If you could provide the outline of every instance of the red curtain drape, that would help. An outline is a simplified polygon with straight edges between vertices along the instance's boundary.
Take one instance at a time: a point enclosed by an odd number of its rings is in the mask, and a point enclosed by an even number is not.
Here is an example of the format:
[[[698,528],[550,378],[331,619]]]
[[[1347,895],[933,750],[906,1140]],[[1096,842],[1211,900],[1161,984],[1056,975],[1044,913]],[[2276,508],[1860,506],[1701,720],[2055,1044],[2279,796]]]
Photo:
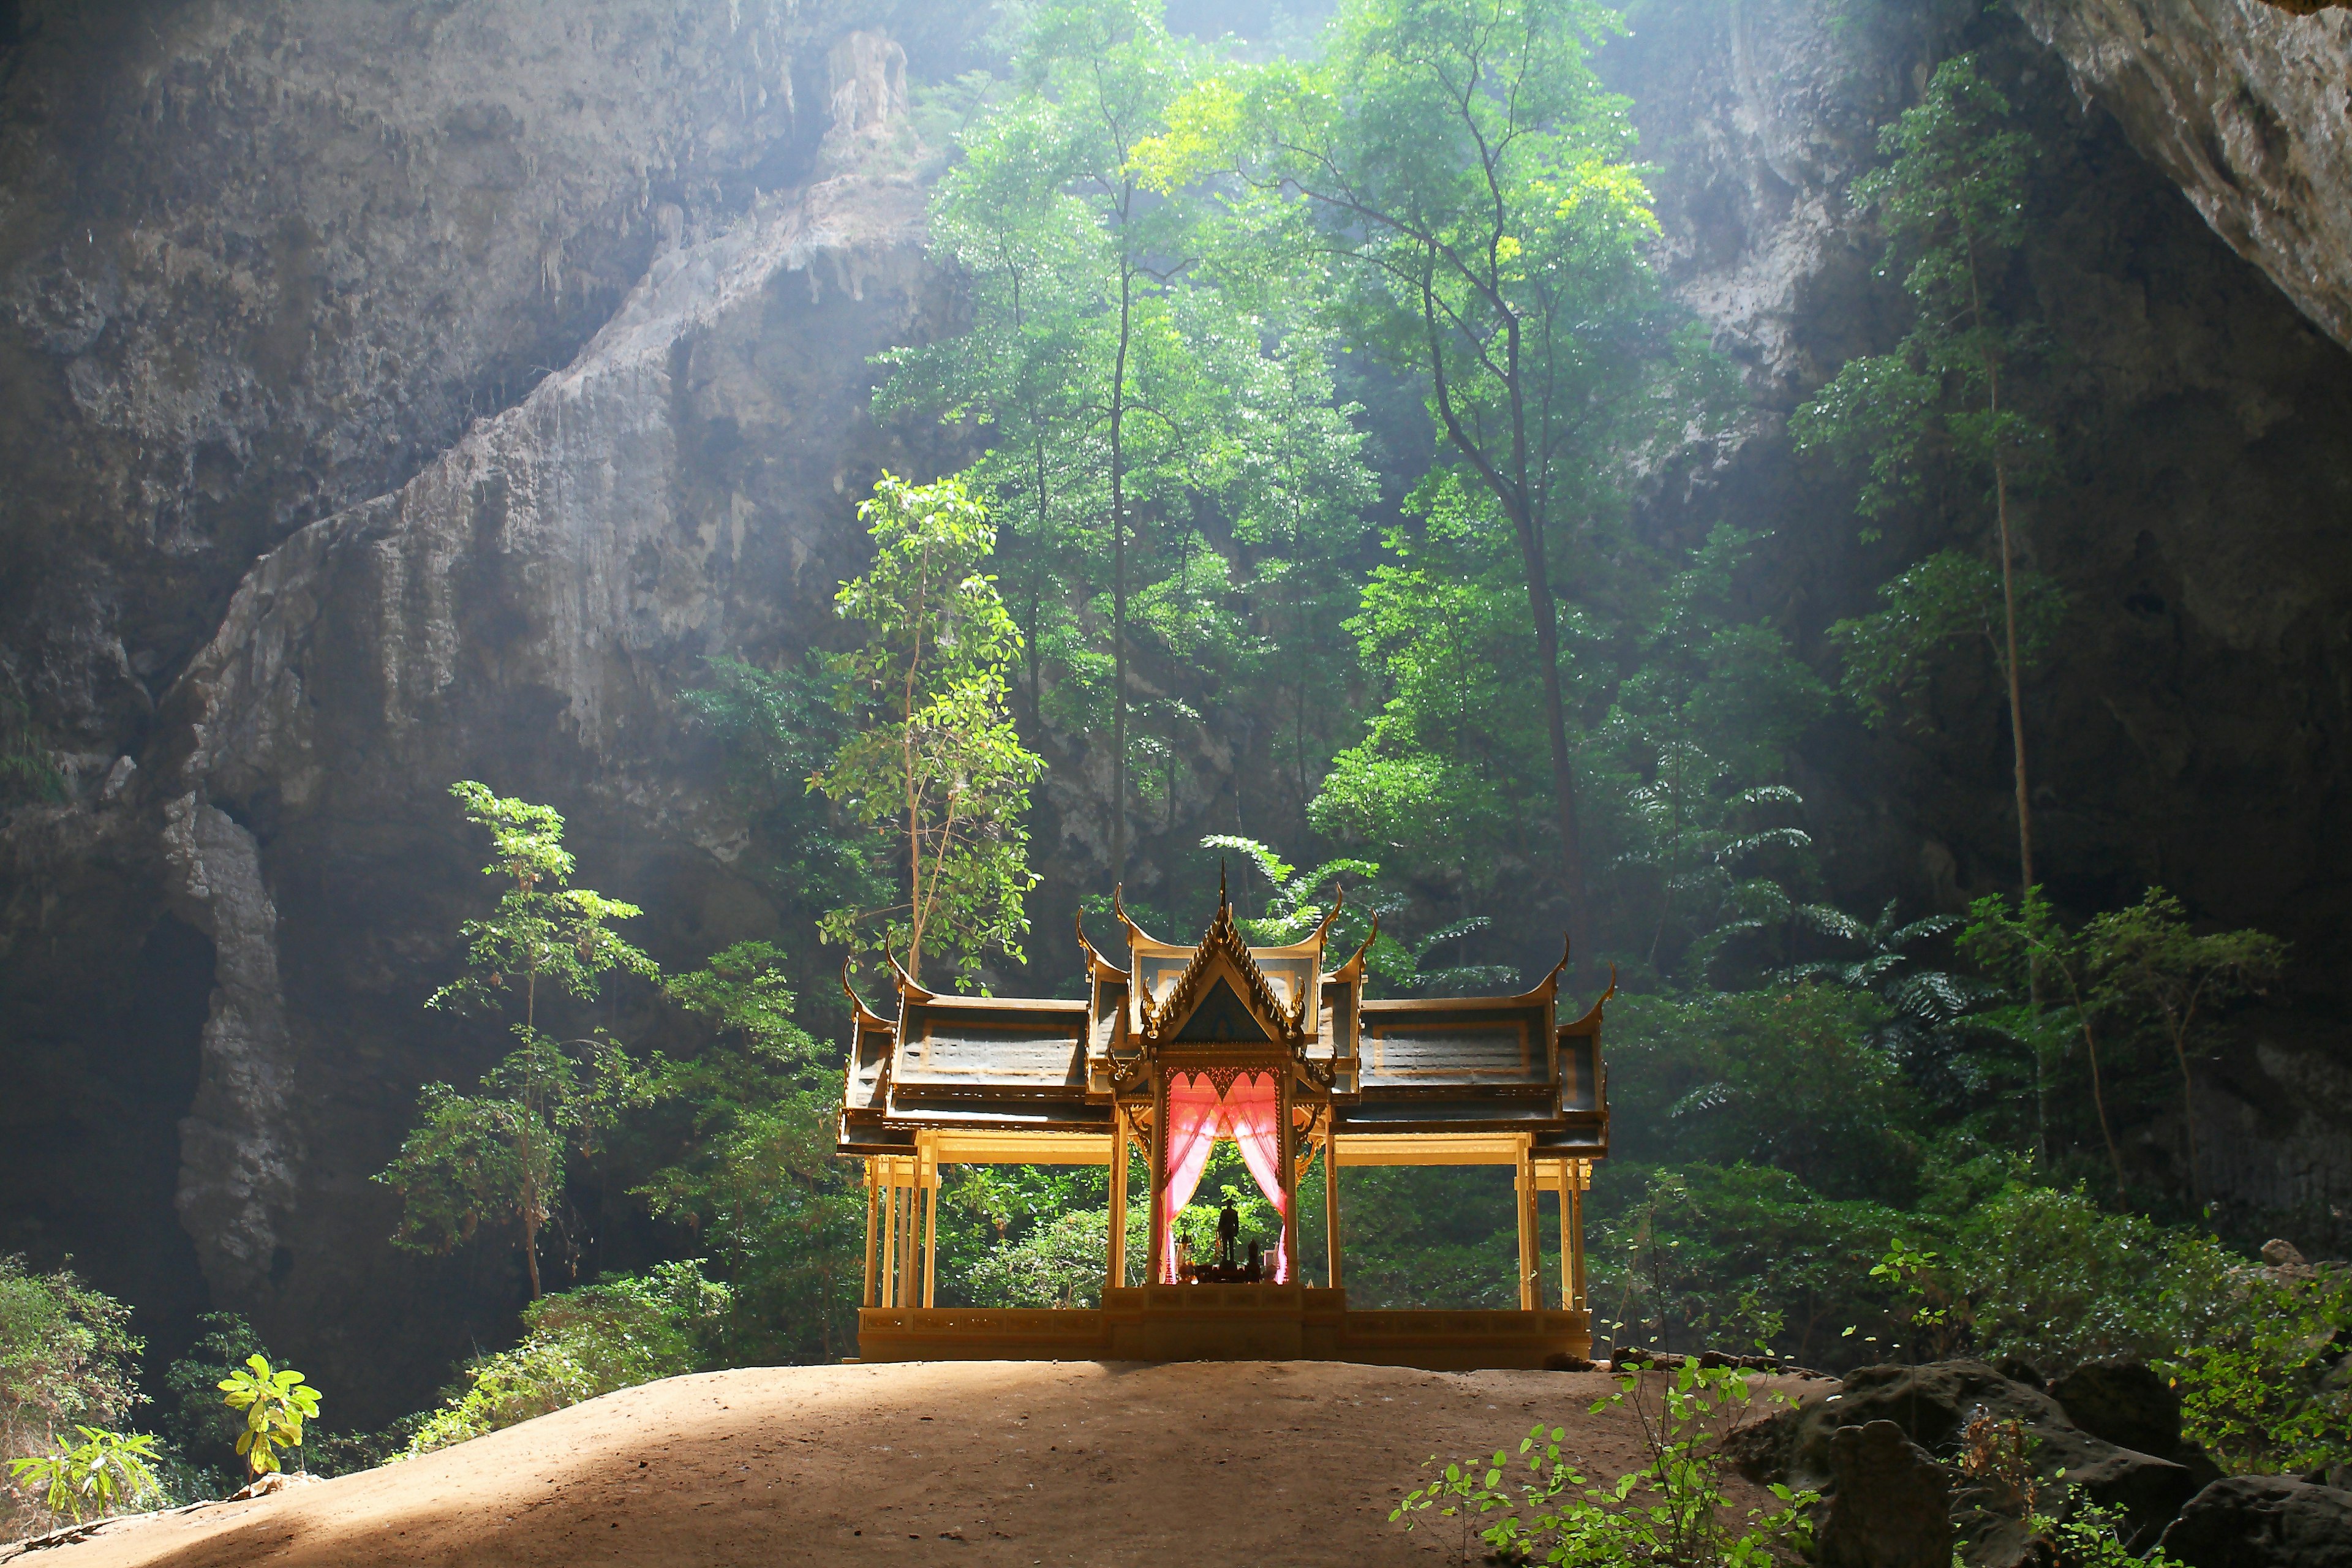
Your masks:
[[[1279,1088],[1272,1075],[1259,1074],[1237,1079],[1221,1099],[1205,1076],[1179,1076],[1170,1083],[1166,1177],[1160,1191],[1160,1222],[1164,1241],[1159,1278],[1171,1282],[1177,1278],[1175,1215],[1192,1200],[1218,1137],[1234,1138],[1255,1181],[1284,1223],[1274,1242],[1272,1280],[1286,1283],[1290,1279],[1286,1234],[1289,1203],[1281,1176],[1283,1147]]]
[[[1281,1106],[1278,1085],[1271,1075],[1257,1075],[1234,1081],[1220,1107],[1226,1130],[1234,1139],[1255,1182],[1284,1223],[1275,1237],[1272,1279],[1277,1283],[1289,1281],[1289,1265],[1286,1244],[1289,1202],[1280,1169],[1285,1152],[1280,1125]]]
[[[1177,1279],[1175,1215],[1189,1203],[1198,1186],[1222,1125],[1217,1091],[1205,1077],[1179,1077],[1172,1080],[1168,1090],[1169,1124],[1165,1144],[1167,1176],[1161,1186],[1160,1224],[1164,1240],[1159,1279],[1172,1282]]]

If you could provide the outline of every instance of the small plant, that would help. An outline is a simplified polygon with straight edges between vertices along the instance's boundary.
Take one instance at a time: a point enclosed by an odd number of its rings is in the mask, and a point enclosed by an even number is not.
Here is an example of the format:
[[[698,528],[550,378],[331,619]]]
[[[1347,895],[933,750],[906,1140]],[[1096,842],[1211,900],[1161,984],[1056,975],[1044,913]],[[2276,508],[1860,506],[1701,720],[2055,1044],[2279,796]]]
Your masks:
[[[2081,1500],[2063,1522],[2041,1513],[2031,1516],[2029,1543],[2037,1542],[2047,1548],[2046,1557],[2062,1568],[2183,1568],[2180,1560],[2154,1546],[2144,1555],[2136,1555],[2128,1548],[2129,1531],[2123,1521],[2097,1504]]]
[[[1619,1405],[1633,1412],[1642,1427],[1649,1461],[1607,1487],[1591,1486],[1561,1454],[1564,1428],[1535,1426],[1518,1447],[1528,1478],[1513,1488],[1504,1483],[1514,1463],[1499,1449],[1485,1463],[1449,1464],[1437,1480],[1407,1495],[1390,1517],[1412,1530],[1417,1514],[1434,1508],[1441,1517],[1461,1521],[1460,1560],[1466,1563],[1473,1530],[1500,1561],[1519,1563],[1571,1564],[1637,1563],[1671,1564],[1677,1568],[1762,1568],[1775,1561],[1775,1548],[1801,1551],[1810,1542],[1806,1511],[1818,1497],[1777,1484],[1770,1489],[1781,1507],[1768,1513],[1752,1510],[1738,1529],[1730,1520],[1721,1476],[1724,1439],[1747,1422],[1756,1402],[1747,1379],[1738,1370],[1685,1364],[1653,1384],[1636,1371],[1620,1377],[1620,1392],[1593,1404],[1593,1414]],[[1491,1523],[1474,1527],[1473,1516],[1496,1516]],[[1775,1393],[1767,1404],[1787,1403]]]
[[[54,1513],[65,1514],[78,1523],[87,1517],[102,1517],[122,1505],[163,1495],[153,1466],[161,1458],[154,1448],[155,1437],[146,1435],[125,1436],[86,1426],[77,1426],[82,1440],[75,1445],[59,1436],[52,1452],[10,1460],[10,1471],[18,1484],[45,1490],[44,1504]]]
[[[1963,1431],[1959,1469],[1970,1485],[1973,1500],[1990,1511],[2021,1520],[2032,1516],[2039,1500],[2041,1482],[2032,1464],[2031,1453],[2039,1441],[2015,1418],[1997,1418],[1984,1406],[1976,1407]]]
[[[274,1371],[266,1357],[257,1353],[247,1358],[245,1368],[233,1373],[219,1384],[226,1405],[247,1411],[247,1427],[236,1438],[236,1452],[246,1458],[254,1478],[280,1469],[277,1448],[299,1448],[303,1440],[303,1422],[318,1415],[320,1394],[303,1380],[303,1374],[294,1370]]]

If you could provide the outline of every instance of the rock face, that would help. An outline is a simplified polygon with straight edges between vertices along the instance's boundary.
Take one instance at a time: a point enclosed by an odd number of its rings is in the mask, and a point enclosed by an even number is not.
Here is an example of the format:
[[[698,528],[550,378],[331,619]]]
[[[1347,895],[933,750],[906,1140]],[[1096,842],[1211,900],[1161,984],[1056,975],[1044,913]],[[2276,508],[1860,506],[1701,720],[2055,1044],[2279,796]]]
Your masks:
[[[1949,1478],[1941,1467],[1891,1421],[1879,1420],[1835,1430],[1828,1446],[1832,1485],[1816,1540],[1823,1568],[1948,1568],[1953,1550]]]
[[[2035,35],[2063,55],[2078,87],[2116,117],[2138,149],[2176,182],[2221,236],[2340,343],[2352,348],[2352,117],[2346,112],[2345,84],[2352,69],[2352,15],[2305,5],[2284,8],[2257,0],[2017,0],[2017,8]]]
[[[470,1079],[497,1038],[422,1015],[423,985],[446,966],[479,847],[454,838],[444,791],[462,776],[561,805],[591,885],[624,887],[656,910],[642,937],[670,959],[775,931],[773,909],[728,868],[743,839],[706,742],[685,731],[675,694],[700,681],[705,655],[820,647],[833,633],[832,592],[858,559],[854,508],[881,466],[939,467],[867,417],[873,353],[938,330],[949,298],[925,266],[900,46],[887,35],[782,8],[730,30],[727,13],[566,12],[534,41],[535,12],[490,8],[408,40],[409,63],[510,61],[496,89],[530,110],[439,106],[465,146],[504,137],[544,176],[513,211],[484,199],[471,222],[496,264],[474,279],[453,253],[394,251],[370,295],[372,223],[416,216],[384,194],[414,176],[420,208],[442,213],[459,197],[423,149],[388,139],[383,169],[360,161],[330,264],[349,269],[341,307],[377,338],[366,366],[320,348],[283,396],[250,386],[235,344],[160,342],[181,314],[215,325],[219,300],[144,293],[69,344],[81,379],[151,375],[175,356],[210,370],[173,415],[215,432],[248,417],[283,444],[254,470],[311,488],[282,506],[92,464],[84,487],[150,485],[179,509],[143,541],[64,531],[47,575],[10,574],[11,591],[46,591],[79,629],[12,643],[51,729],[101,743],[68,805],[27,806],[6,824],[10,919],[5,955],[13,1056],[60,1061],[68,1081],[119,1071],[101,1043],[161,941],[210,980],[174,991],[176,1110],[146,1109],[138,1141],[178,1147],[167,1194],[187,1241],[88,1252],[89,1213],[155,1202],[81,1157],[40,1177],[41,1139],[8,1140],[31,1194],[0,1245],[73,1246],[100,1283],[184,1321],[205,1303],[238,1310],[339,1394],[341,1422],[398,1415],[512,1311],[503,1249],[439,1262],[390,1253],[391,1195],[366,1179],[389,1160],[420,1081]],[[117,583],[171,541],[169,593],[201,598],[223,562],[243,574],[198,645],[159,664],[117,650],[75,664],[116,634],[59,586],[95,574]],[[663,106],[574,107],[601,140],[534,152],[533,133],[604,68],[635,77],[652,64],[684,73]],[[398,463],[302,446],[312,416],[330,447],[396,425],[395,409],[447,448],[374,499],[329,509]],[[515,380],[513,405],[454,428],[449,390],[517,338],[564,368]],[[289,14],[278,29],[289,70],[377,80],[320,47],[359,47],[312,16]],[[718,158],[743,184],[730,216],[712,168],[696,213],[656,186],[698,158]],[[549,233],[527,247],[504,229],[545,211],[618,226],[597,245]],[[45,1116],[67,1147],[101,1145],[66,1092]],[[99,667],[152,675],[155,699],[117,703]],[[338,159],[330,138],[273,163],[314,174]],[[190,221],[226,225],[242,188],[192,204]],[[204,509],[217,502],[252,523],[234,546]],[[223,49],[251,48],[250,21],[223,16]],[[248,564],[307,506],[328,510]],[[380,79],[394,101],[422,90],[405,69]],[[300,95],[284,87],[287,136],[306,125]],[[841,117],[794,119],[795,95]],[[613,269],[602,297],[583,257]],[[423,25],[394,6],[370,20]]]
[[[2329,1568],[2352,1560],[2352,1492],[2280,1477],[2234,1477],[2215,1482],[2196,1496],[2163,1535],[2160,1545],[2188,1568]]]

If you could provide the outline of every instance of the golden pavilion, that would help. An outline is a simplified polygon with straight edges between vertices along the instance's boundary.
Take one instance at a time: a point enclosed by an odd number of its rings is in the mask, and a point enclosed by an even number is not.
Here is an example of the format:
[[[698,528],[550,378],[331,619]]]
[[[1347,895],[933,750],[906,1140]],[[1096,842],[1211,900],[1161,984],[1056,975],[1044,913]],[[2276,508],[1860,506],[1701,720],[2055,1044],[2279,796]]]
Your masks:
[[[1606,994],[1571,1023],[1558,1020],[1557,992],[1566,956],[1534,989],[1509,996],[1397,1000],[1364,996],[1369,937],[1347,961],[1327,970],[1325,945],[1339,904],[1305,942],[1250,946],[1222,889],[1215,918],[1196,945],[1164,942],[1139,929],[1114,895],[1129,963],[1115,966],[1078,932],[1089,982],[1084,1001],[938,994],[897,971],[897,1017],[880,1016],[850,993],[855,1016],[837,1149],[863,1163],[868,1202],[860,1359],[1329,1359],[1432,1368],[1538,1367],[1590,1354],[1581,1213],[1593,1162],[1607,1153],[1609,1119],[1599,1039]],[[1514,1168],[1517,1237],[1517,1310],[1351,1310],[1344,1289],[1339,1166],[1498,1164]],[[1108,1165],[1109,1212],[1106,1276],[1098,1308],[942,1308],[936,1305],[937,1200],[943,1166],[981,1163]],[[1232,1139],[1282,1225],[1268,1257],[1196,1263],[1174,1233],[1218,1140]],[[1326,1286],[1301,1283],[1297,1190],[1321,1153]],[[1120,1151],[1141,1154],[1151,1220],[1147,1255],[1132,1268],[1127,1255],[1130,1161]],[[1556,1307],[1541,1274],[1542,1194],[1554,1194],[1561,1260]]]

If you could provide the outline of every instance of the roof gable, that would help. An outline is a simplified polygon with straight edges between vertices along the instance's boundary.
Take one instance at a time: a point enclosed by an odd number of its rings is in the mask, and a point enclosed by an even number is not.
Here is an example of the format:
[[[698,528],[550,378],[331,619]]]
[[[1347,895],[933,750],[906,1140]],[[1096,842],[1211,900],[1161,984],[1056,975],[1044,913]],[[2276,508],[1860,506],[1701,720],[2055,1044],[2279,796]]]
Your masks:
[[[1226,975],[1219,974],[1209,984],[1187,1017],[1167,1037],[1180,1043],[1246,1044],[1276,1044],[1276,1040],[1239,995]]]

